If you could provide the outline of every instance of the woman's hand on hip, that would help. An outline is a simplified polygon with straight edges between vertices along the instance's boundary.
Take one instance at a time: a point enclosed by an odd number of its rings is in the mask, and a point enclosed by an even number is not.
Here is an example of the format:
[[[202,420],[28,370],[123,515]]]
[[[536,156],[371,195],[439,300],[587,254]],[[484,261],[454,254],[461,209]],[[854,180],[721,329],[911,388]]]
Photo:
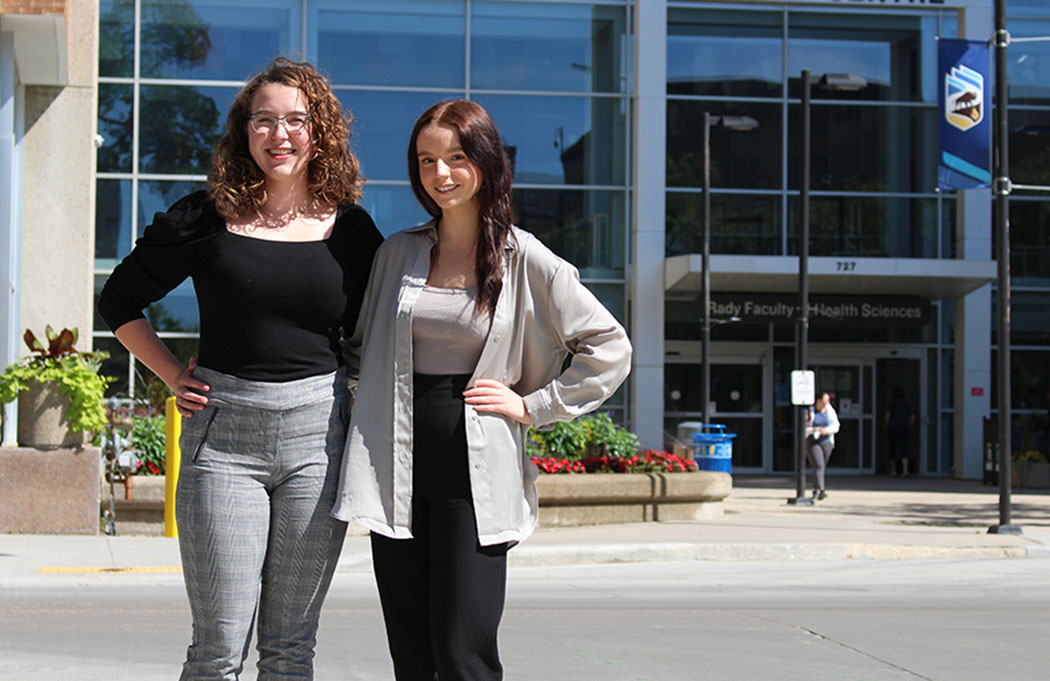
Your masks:
[[[479,412],[497,413],[511,418],[519,422],[528,425],[534,422],[528,412],[522,397],[501,382],[491,379],[478,379],[473,387],[464,391],[465,402]]]
[[[200,393],[210,391],[210,385],[193,378],[193,373],[197,367],[197,356],[192,356],[189,361],[189,366],[179,375],[173,388],[176,399],[176,408],[180,415],[190,419],[195,413],[203,410],[208,401],[207,397]]]

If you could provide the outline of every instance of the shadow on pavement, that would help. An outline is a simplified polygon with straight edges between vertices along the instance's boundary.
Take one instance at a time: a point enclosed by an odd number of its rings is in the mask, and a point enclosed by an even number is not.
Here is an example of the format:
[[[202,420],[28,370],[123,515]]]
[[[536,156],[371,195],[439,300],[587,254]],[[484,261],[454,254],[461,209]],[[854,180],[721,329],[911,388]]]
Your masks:
[[[880,523],[917,526],[986,527],[998,520],[999,489],[995,486],[983,485],[980,481],[914,476],[903,478],[885,476],[829,476],[827,482],[829,498],[817,504],[817,508],[845,516],[868,517]],[[1011,491],[1011,519],[1014,524],[1050,527],[1050,490],[1017,489]],[[760,476],[740,475],[733,478],[734,495],[744,498],[778,500],[771,492],[782,489],[785,500],[795,494],[795,476]]]
[[[961,493],[986,494],[997,498],[999,491],[997,486],[984,484],[976,480],[962,480],[950,478],[915,476],[902,477],[878,475],[864,476],[839,476],[829,473],[827,477],[828,490],[915,492],[942,493]],[[796,483],[794,475],[741,475],[733,474],[733,487],[743,489],[750,488],[771,489],[782,488],[793,491]],[[1013,488],[1012,495],[1050,495],[1050,489],[1021,489]],[[807,480],[807,485],[813,484],[811,475]]]

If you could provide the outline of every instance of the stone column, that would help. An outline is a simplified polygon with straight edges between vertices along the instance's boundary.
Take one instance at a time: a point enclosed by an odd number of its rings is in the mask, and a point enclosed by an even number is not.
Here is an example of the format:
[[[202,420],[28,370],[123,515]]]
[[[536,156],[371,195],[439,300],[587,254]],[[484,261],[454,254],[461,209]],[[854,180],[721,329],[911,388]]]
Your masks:
[[[667,11],[665,1],[655,0],[635,4],[635,94],[633,124],[633,196],[631,222],[632,258],[630,273],[630,323],[634,354],[631,380],[630,421],[643,447],[663,449],[664,297],[666,132],[666,53]]]
[[[983,418],[990,416],[991,373],[992,287],[988,285],[955,300],[953,475],[958,478],[979,479],[983,470]],[[990,260],[992,256],[992,198],[990,189],[958,191],[956,205],[956,257],[965,260]],[[966,8],[960,23],[960,37],[975,39],[989,39],[995,31],[991,3],[986,7]],[[992,104],[988,101],[986,114],[990,116]]]
[[[93,282],[96,150],[94,143],[97,125],[98,2],[73,2],[66,7],[68,83],[56,85],[25,85],[24,159],[22,195],[21,329],[31,328],[40,336],[46,323],[57,329],[78,327],[80,335],[77,349],[90,350],[93,319]]]

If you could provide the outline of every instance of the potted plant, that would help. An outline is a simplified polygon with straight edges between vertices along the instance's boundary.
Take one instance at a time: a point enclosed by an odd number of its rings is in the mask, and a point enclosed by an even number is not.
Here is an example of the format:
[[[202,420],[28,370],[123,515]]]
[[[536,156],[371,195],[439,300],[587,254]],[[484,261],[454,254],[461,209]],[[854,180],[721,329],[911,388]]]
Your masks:
[[[1012,484],[1019,488],[1045,488],[1050,487],[1050,467],[1043,453],[1035,449],[1030,449],[1024,452],[1015,452],[1012,456]]]
[[[45,330],[46,346],[29,330],[25,331],[24,339],[32,354],[9,365],[0,377],[0,402],[7,403],[19,398],[18,439],[20,445],[42,449],[66,448],[83,445],[86,437],[102,431],[106,425],[106,414],[103,401],[105,389],[111,379],[99,374],[101,363],[109,354],[102,352],[80,352],[74,348],[78,338],[78,330],[65,328],[57,334],[48,325]]]

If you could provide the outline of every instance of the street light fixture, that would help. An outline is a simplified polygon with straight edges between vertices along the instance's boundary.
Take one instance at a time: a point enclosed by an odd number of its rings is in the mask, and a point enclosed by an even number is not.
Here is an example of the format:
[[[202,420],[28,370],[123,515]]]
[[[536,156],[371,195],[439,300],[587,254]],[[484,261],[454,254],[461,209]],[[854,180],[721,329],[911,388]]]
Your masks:
[[[732,115],[714,116],[705,111],[702,115],[703,163],[703,213],[701,229],[702,237],[702,281],[701,290],[702,326],[702,378],[701,382],[702,414],[702,425],[710,425],[710,329],[712,320],[710,314],[710,234],[711,230],[710,195],[710,136],[711,128],[718,125],[733,131],[749,131],[758,128],[758,122],[754,118],[744,115]]]
[[[864,89],[868,83],[864,77],[856,74],[840,74],[826,73],[818,80],[818,85],[825,89],[837,91],[858,91]]]
[[[750,131],[756,129],[759,125],[756,119],[746,115],[724,115],[711,117],[711,125],[719,126],[735,131]]]

